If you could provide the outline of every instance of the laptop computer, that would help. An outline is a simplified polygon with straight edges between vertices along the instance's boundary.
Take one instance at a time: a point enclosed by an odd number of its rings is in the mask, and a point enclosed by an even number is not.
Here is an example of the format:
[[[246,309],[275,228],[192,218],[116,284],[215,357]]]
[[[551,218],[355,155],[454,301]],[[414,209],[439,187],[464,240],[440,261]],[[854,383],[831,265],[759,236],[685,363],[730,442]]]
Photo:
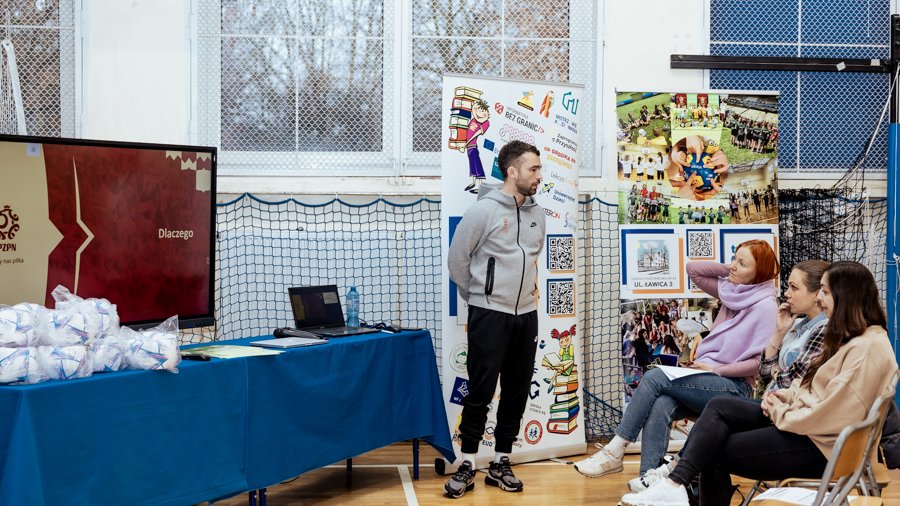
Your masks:
[[[328,341],[320,338],[288,337],[286,338],[279,338],[267,340],[251,342],[249,345],[270,348],[277,348],[282,349],[326,344]]]
[[[295,321],[295,328],[323,336],[337,337],[377,332],[379,330],[363,327],[350,327],[346,326],[340,299],[336,285],[322,285],[320,286],[298,287],[288,287],[289,297]]]

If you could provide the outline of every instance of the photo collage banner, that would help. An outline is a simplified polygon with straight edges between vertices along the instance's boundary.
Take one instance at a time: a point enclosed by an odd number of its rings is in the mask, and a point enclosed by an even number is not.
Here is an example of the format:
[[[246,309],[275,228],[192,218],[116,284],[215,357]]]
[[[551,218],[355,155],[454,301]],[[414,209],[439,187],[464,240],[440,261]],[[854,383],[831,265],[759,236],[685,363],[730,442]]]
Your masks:
[[[483,185],[502,185],[503,176],[498,165],[498,152],[508,141],[519,140],[534,145],[540,152],[543,179],[534,198],[547,215],[545,245],[538,262],[538,279],[532,281],[538,288],[538,343],[528,401],[517,440],[514,445],[515,462],[525,462],[585,453],[584,414],[580,388],[583,384],[581,333],[576,297],[578,192],[579,124],[582,120],[583,87],[578,85],[459,75],[444,75],[442,102],[442,198],[441,202],[443,287],[442,294],[442,375],[448,421],[455,448],[459,454],[458,428],[461,419],[462,401],[468,392],[467,359],[467,307],[447,273],[447,253],[455,230],[466,211],[474,204]],[[488,414],[487,426],[475,467],[485,466],[494,453],[493,431],[500,392],[498,388]]]
[[[694,286],[686,275],[686,262],[700,260],[730,263],[737,246],[748,239],[767,240],[778,253],[777,177],[778,129],[778,95],[710,91],[706,92],[617,92],[616,120],[618,124],[616,141],[621,274],[620,280],[622,357],[625,389],[623,401],[627,404],[648,366],[655,364],[678,366],[688,364],[716,315],[718,302]]]

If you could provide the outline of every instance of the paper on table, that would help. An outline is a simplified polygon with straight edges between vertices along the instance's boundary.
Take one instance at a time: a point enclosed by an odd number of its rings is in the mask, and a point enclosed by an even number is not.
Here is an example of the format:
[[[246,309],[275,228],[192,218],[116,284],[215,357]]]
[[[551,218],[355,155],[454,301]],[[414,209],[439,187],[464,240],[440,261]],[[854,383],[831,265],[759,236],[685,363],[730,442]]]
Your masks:
[[[672,380],[688,376],[699,374],[711,373],[712,372],[703,370],[685,367],[678,367],[652,364],[650,367],[661,369],[666,375],[668,379]]]
[[[206,345],[208,346],[193,347],[183,351],[196,354],[201,353],[211,357],[224,359],[254,356],[277,355],[283,352],[278,350],[257,347],[233,345]]]

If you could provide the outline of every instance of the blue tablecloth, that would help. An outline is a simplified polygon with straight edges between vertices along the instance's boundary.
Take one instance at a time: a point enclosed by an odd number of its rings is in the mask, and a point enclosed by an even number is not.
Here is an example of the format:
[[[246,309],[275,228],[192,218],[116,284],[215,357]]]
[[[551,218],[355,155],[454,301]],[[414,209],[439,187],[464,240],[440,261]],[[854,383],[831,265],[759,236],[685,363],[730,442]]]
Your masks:
[[[132,371],[103,374],[79,380],[0,388],[0,504],[190,504],[271,485],[295,475],[404,439],[422,437],[449,459],[453,456],[430,335],[425,332],[381,333],[334,339],[325,345],[289,350],[282,355],[182,363],[179,373]],[[218,343],[243,344],[272,336]]]

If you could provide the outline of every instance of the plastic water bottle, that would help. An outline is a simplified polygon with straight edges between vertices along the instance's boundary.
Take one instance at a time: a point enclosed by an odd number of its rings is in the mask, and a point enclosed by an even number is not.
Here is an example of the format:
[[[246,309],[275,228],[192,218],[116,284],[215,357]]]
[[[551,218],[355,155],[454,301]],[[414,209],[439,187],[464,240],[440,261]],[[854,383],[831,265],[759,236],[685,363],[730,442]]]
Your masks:
[[[351,287],[347,294],[347,318],[346,325],[352,327],[359,327],[359,314],[360,296],[355,286],[351,286]]]

